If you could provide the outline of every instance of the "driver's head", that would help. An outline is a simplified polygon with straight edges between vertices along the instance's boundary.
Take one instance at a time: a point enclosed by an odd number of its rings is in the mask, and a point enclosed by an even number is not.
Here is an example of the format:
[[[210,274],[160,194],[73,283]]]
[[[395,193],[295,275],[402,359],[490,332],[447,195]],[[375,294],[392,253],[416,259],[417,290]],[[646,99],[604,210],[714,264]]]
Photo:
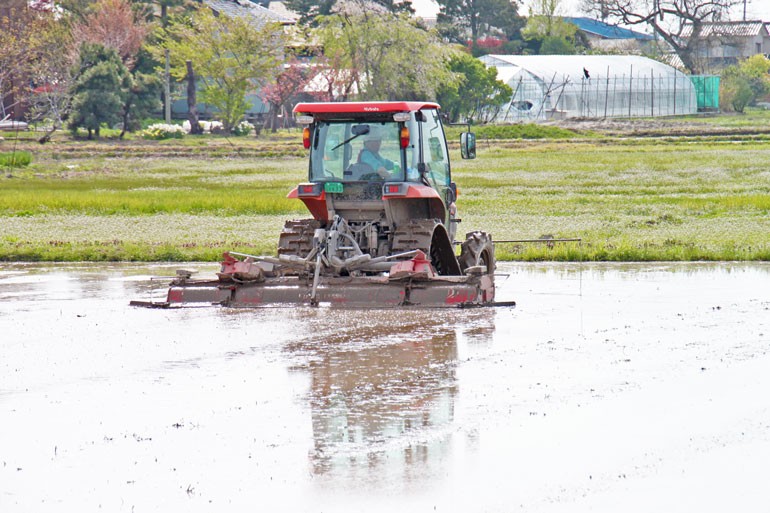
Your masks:
[[[380,127],[371,124],[369,133],[366,134],[364,140],[364,145],[369,149],[373,151],[378,151],[380,147],[382,138],[381,131]]]

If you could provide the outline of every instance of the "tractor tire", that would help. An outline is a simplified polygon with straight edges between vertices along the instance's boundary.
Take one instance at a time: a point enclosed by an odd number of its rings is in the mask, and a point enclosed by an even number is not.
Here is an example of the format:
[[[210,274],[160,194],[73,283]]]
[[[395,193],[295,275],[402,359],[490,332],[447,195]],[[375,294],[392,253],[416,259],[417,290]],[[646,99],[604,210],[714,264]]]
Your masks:
[[[491,238],[486,232],[480,231],[475,231],[466,234],[466,239],[461,246],[461,253],[458,259],[462,271],[475,266],[483,266],[486,270],[486,274],[493,274],[496,268],[496,264],[494,250],[494,245]]]
[[[408,223],[399,227],[394,231],[391,254],[395,254],[419,249],[429,257],[433,266],[438,274],[444,276],[461,275],[462,271],[451,242],[444,226],[439,220],[426,219],[424,220],[412,220]]]
[[[299,220],[287,221],[279,237],[278,250],[278,255],[294,255],[304,259],[309,254],[313,247],[313,238],[316,229],[321,227],[320,222],[314,219]]]

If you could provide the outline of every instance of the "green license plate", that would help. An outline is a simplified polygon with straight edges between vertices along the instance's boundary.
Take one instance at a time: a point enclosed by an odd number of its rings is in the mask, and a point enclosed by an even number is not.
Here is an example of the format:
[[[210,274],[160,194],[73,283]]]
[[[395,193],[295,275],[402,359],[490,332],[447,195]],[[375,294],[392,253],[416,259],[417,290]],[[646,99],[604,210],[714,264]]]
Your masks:
[[[342,193],[343,191],[343,184],[339,182],[329,182],[325,183],[324,188],[325,192],[330,193]]]

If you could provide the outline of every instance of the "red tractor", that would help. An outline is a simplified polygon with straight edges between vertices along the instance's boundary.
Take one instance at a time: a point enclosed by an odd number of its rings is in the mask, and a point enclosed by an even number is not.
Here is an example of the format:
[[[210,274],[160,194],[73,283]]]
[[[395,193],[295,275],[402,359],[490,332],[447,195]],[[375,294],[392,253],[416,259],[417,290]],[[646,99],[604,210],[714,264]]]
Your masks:
[[[300,103],[293,110],[303,128],[303,146],[309,150],[308,182],[299,184],[288,196],[303,201],[313,218],[287,222],[280,236],[277,256],[254,256],[227,252],[217,280],[193,280],[182,271],[172,283],[164,306],[202,302],[236,306],[258,306],[276,303],[355,306],[462,306],[491,304],[494,299],[494,245],[486,232],[468,232],[457,257],[454,242],[457,225],[457,188],[451,177],[448,148],[437,103],[397,102]],[[462,158],[475,158],[475,137],[468,131],[461,136]]]

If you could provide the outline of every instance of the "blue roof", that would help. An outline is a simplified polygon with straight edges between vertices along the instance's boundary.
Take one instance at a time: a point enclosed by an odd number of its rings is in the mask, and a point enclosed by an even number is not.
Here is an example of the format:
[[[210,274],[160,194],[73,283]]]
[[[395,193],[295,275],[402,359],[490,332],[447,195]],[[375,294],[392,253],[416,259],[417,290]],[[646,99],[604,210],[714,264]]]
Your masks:
[[[653,36],[605,23],[601,21],[584,17],[564,17],[564,20],[577,26],[579,30],[588,33],[597,35],[605,39],[624,39],[653,40]]]

